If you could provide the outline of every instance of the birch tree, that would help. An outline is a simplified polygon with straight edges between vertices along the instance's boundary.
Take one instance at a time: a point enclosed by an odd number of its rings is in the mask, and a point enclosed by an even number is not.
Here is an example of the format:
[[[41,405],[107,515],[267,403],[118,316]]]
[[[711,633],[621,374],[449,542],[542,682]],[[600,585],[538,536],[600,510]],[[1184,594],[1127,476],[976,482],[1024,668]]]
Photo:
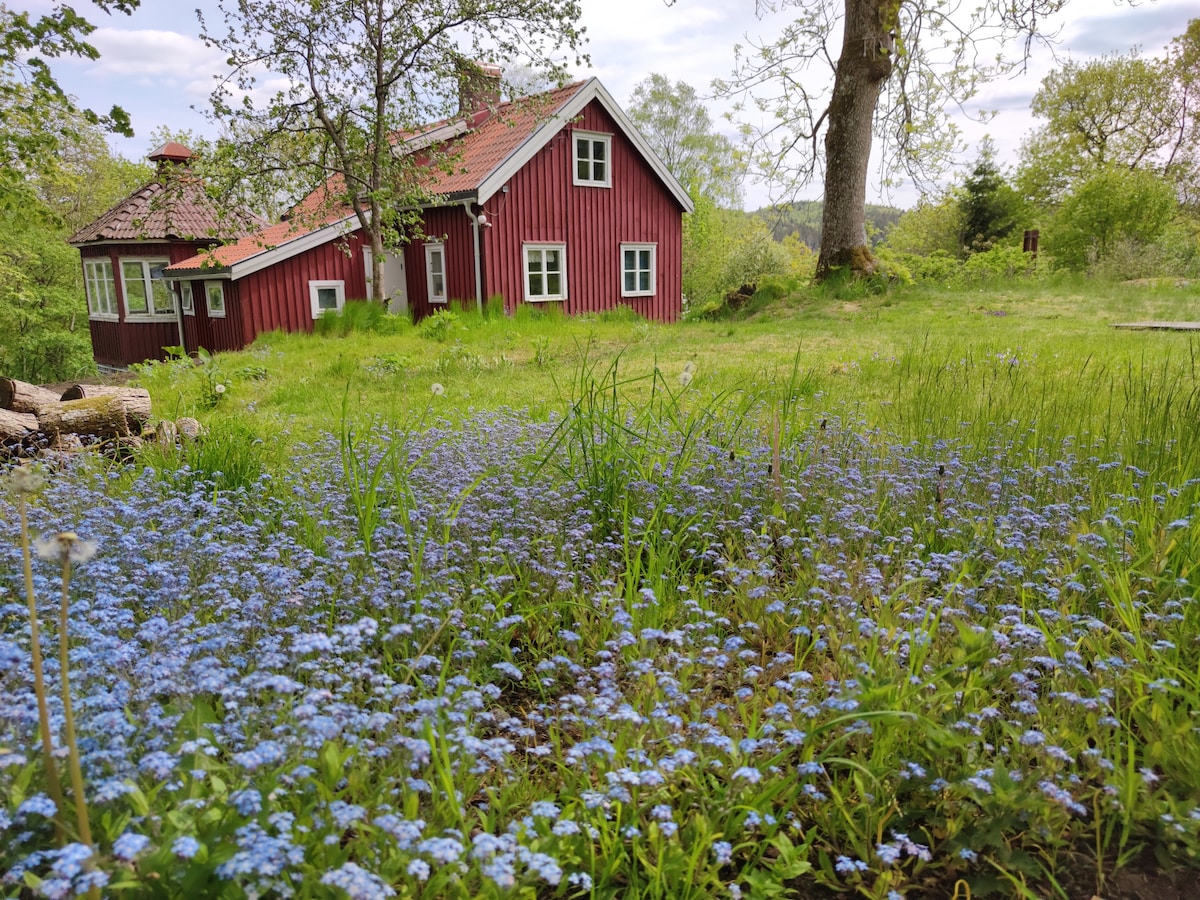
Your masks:
[[[762,177],[796,187],[823,178],[824,196],[821,249],[816,275],[820,280],[840,269],[865,276],[877,268],[866,238],[865,202],[874,139],[882,140],[885,176],[901,171],[920,179],[935,176],[947,166],[957,145],[946,108],[966,103],[983,83],[1021,64],[1039,38],[1042,24],[1065,5],[1066,0],[984,0],[972,13],[955,0],[759,0],[759,11],[794,13],[795,17],[777,40],[739,45],[734,75],[716,86],[722,94],[737,101],[743,114],[755,109],[767,122],[754,128],[755,158]],[[832,73],[832,83],[819,76]]]
[[[256,178],[276,190],[281,175],[289,177],[299,195],[322,184],[329,187],[328,203],[349,207],[373,253],[373,299],[383,302],[382,268],[386,250],[402,239],[402,212],[430,198],[420,175],[436,148],[405,143],[437,120],[456,117],[460,82],[478,72],[476,62],[528,66],[561,80],[569,63],[582,63],[583,32],[576,24],[580,11],[577,0],[219,0],[220,22],[201,21],[203,39],[226,54],[232,71],[211,96],[213,114],[233,136],[221,146],[240,181],[253,183]],[[443,158],[440,165],[453,166],[452,158]]]

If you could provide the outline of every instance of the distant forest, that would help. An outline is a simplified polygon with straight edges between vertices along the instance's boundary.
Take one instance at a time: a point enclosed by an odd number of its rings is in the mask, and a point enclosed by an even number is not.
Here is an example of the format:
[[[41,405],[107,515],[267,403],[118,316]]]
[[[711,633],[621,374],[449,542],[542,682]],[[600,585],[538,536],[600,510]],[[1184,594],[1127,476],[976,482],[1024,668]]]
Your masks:
[[[749,214],[764,222],[771,231],[775,240],[780,241],[789,234],[793,234],[809,248],[816,249],[820,247],[823,201],[796,201],[791,203],[762,208]],[[882,240],[904,211],[895,207],[866,204],[868,238],[873,246]]]

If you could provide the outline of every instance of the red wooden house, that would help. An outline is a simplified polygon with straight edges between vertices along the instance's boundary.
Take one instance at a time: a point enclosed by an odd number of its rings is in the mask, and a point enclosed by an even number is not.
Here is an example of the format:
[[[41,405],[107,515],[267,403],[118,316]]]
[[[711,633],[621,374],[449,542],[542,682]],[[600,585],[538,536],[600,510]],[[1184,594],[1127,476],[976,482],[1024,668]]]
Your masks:
[[[166,266],[195,256],[200,251],[258,230],[265,224],[259,217],[237,211],[217,211],[188,167],[192,152],[176,142],[168,142],[148,156],[157,165],[156,177],[68,239],[81,252],[89,312],[89,324],[95,360],[103,367],[122,367],[151,358],[161,358],[164,346],[185,345],[194,350],[199,344],[185,333],[176,294],[162,274]]]
[[[569,314],[603,311],[626,305],[647,318],[673,322],[681,311],[682,213],[693,208],[689,196],[645,142],[605,88],[594,78],[515,104],[498,104],[499,70],[484,70],[494,81],[490,89],[465,96],[460,119],[435,126],[412,139],[424,146],[451,141],[456,161],[450,174],[430,168],[426,187],[434,201],[422,208],[422,236],[389,254],[383,265],[384,291],[392,311],[423,317],[453,301],[479,305],[498,295],[509,314],[522,304],[558,304]],[[347,300],[370,296],[371,250],[361,241],[356,218],[344,208],[325,215],[318,224],[302,215],[186,258],[174,256],[162,275],[174,284],[180,311],[178,329],[186,349],[233,350],[251,343],[258,334],[275,329],[308,330],[323,312],[340,309]]]

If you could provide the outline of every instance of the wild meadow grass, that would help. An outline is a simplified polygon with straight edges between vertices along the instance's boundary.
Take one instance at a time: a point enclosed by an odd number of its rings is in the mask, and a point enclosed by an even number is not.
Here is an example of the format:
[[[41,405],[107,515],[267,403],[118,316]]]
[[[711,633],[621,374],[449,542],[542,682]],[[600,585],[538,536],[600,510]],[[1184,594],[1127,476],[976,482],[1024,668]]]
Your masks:
[[[157,405],[203,414],[210,440],[121,469],[78,461],[45,466],[45,487],[0,502],[12,542],[0,548],[0,833],[0,884],[12,895],[72,896],[103,880],[105,893],[138,897],[823,897],[1109,897],[1120,872],[1200,868],[1200,653],[1197,377],[1187,336],[1108,333],[1095,313],[1126,301],[1118,294],[1073,305],[1064,299],[1050,330],[1024,322],[1054,305],[1045,298],[899,296],[848,312],[843,299],[794,299],[770,321],[664,327],[629,321],[473,320],[464,314],[447,335],[273,337],[246,353],[145,372]],[[35,690],[19,542],[22,513],[35,534],[76,533],[99,549],[71,578],[67,621],[73,721],[93,842],[82,842],[73,815],[81,788],[48,785],[37,703],[47,703],[52,748],[66,747],[62,658],[39,654],[47,690]],[[60,559],[32,570],[36,617],[56,637]]]

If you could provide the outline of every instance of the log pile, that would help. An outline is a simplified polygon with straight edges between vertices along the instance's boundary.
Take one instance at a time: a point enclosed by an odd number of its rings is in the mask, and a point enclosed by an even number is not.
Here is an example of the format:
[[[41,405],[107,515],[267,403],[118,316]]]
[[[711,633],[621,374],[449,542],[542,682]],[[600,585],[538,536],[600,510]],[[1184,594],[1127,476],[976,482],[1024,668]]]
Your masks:
[[[0,378],[0,459],[36,456],[47,450],[73,450],[88,446],[99,446],[125,452],[141,445],[145,439],[175,444],[179,437],[196,437],[199,433],[199,423],[192,419],[161,423],[156,430],[146,430],[151,416],[151,399],[146,389],[75,383],[62,393],[8,378]]]

